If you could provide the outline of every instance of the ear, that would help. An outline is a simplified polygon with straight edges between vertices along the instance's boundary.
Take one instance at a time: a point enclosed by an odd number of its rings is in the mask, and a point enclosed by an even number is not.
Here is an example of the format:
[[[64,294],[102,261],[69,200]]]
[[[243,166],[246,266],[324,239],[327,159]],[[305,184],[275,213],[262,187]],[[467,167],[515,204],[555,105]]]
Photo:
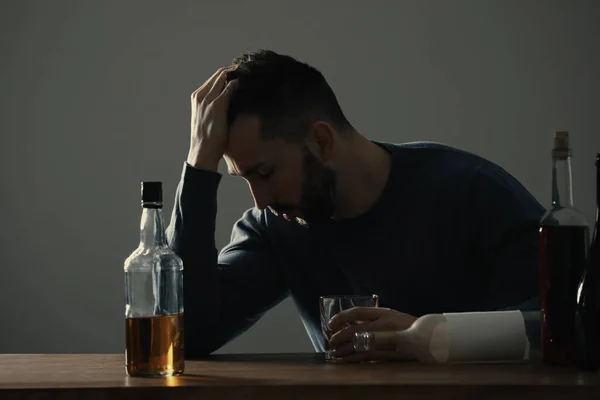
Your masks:
[[[330,161],[333,157],[334,143],[336,139],[334,128],[329,123],[322,121],[317,121],[310,125],[307,137],[307,145],[312,152],[324,162]]]

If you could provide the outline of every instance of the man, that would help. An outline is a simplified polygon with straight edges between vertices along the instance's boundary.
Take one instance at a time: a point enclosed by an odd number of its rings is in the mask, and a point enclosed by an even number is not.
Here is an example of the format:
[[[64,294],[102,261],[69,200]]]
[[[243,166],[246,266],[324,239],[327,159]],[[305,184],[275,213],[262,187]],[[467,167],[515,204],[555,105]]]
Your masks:
[[[352,354],[351,338],[357,330],[396,330],[408,328],[418,316],[428,313],[475,311],[538,307],[537,227],[544,209],[512,176],[495,164],[469,153],[436,143],[411,143],[399,145],[369,140],[356,131],[346,119],[330,87],[318,70],[289,57],[269,51],[258,51],[239,56],[230,67],[220,69],[191,96],[192,112],[190,148],[177,191],[168,237],[170,245],[184,260],[184,284],[186,358],[196,358],[209,354],[249,328],[267,311],[291,294],[316,351],[324,351],[319,318],[318,296],[336,294],[379,294],[381,308],[357,308],[341,313],[331,324],[336,333],[330,342],[337,355],[349,361],[376,355]],[[256,204],[235,223],[230,243],[218,254],[214,239],[217,189],[222,176],[216,170],[221,159],[225,159],[229,173],[246,179]],[[366,323],[347,327],[354,320]]]

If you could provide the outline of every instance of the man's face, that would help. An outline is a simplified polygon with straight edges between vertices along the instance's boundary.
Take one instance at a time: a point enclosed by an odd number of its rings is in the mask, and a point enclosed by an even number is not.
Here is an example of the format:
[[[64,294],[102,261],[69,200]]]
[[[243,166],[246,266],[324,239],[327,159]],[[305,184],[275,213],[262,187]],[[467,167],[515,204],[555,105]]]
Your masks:
[[[230,129],[228,147],[224,157],[230,174],[243,176],[247,181],[257,208],[262,209],[269,207],[276,215],[280,215],[289,220],[295,219],[299,223],[303,225],[328,219],[333,213],[333,201],[335,182],[335,173],[322,163],[303,143],[289,143],[281,139],[274,139],[265,141],[261,138],[259,118],[252,116],[240,116],[235,120]]]

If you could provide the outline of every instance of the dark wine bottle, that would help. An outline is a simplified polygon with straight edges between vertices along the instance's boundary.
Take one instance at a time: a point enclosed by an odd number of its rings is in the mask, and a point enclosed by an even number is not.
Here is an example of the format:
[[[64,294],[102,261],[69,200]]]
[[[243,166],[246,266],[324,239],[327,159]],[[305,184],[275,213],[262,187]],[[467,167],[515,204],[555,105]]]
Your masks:
[[[541,318],[542,323],[541,354],[543,363],[563,365],[575,365],[576,361],[575,315],[577,303],[576,298],[578,286],[585,266],[589,242],[589,226],[583,215],[575,208],[572,181],[572,170],[571,166],[572,152],[569,143],[569,132],[560,131],[555,134],[552,155],[553,166],[552,173],[552,206],[541,219],[539,234],[539,255]]]
[[[599,236],[600,202],[600,152],[596,157],[596,217],[592,243],[589,250],[587,262],[579,285],[577,299],[576,326],[578,366],[583,369],[590,369],[594,370],[600,368],[600,240]]]

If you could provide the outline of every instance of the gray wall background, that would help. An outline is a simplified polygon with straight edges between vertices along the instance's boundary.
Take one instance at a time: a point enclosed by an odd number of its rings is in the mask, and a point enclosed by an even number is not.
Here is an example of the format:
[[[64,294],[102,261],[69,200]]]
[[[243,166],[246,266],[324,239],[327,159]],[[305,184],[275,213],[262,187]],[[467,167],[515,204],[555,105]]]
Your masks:
[[[189,94],[217,69],[243,50],[265,47],[303,59],[320,69],[330,82],[351,122],[367,137],[389,141],[434,140],[473,151],[500,164],[520,179],[544,205],[550,201],[550,150],[555,129],[571,130],[576,203],[591,222],[594,216],[594,154],[600,150],[600,0],[425,1],[240,1],[4,0],[0,2],[0,252],[1,256],[0,293],[0,353],[123,352],[123,261],[138,244],[139,184],[142,180],[163,180],[166,200],[165,215],[168,223],[176,185],[189,147]],[[292,303],[288,300],[267,314],[255,327],[220,351],[225,352],[280,352],[313,351]],[[225,176],[220,187],[217,241],[220,247],[228,241],[232,224],[252,202],[243,179]]]

